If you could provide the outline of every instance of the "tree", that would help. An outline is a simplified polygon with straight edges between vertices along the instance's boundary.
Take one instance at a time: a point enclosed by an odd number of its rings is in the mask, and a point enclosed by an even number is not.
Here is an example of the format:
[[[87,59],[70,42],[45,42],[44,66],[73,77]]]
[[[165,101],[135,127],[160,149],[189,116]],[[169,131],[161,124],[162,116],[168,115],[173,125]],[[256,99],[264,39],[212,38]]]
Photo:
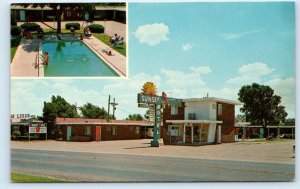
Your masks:
[[[69,104],[65,99],[60,96],[52,96],[51,98],[51,102],[44,102],[43,113],[43,121],[47,123],[48,135],[49,138],[54,138],[58,137],[59,131],[56,125],[55,126],[55,121],[57,117],[68,118],[74,118],[79,117],[79,116],[76,110],[76,106],[74,105]]]
[[[288,118],[287,120],[286,118],[284,125],[289,126],[295,126],[295,118]]]
[[[246,119],[245,115],[242,115],[240,114],[235,117],[235,122],[245,122],[246,120]]]
[[[126,120],[130,120],[141,121],[143,120],[143,117],[139,114],[130,114],[126,119]]]
[[[240,111],[246,115],[246,121],[250,121],[251,124],[258,125],[262,125],[264,129],[269,125],[277,125],[283,123],[287,114],[285,111],[285,107],[280,105],[281,101],[281,97],[274,94],[274,90],[271,87],[257,84],[256,82],[251,85],[247,85],[242,87],[238,93],[239,97],[239,101],[243,102],[244,104]]]
[[[102,119],[107,118],[107,116],[108,114],[106,110],[102,107],[97,106],[90,103],[88,103],[79,108],[81,112],[83,118]]]
[[[88,11],[93,10],[93,7],[95,7],[95,4],[77,3],[35,3],[31,4],[23,3],[25,4],[20,4],[21,6],[25,7],[32,6],[33,8],[42,7],[40,8],[49,7],[53,10],[55,17],[56,22],[57,20],[57,32],[58,34],[61,33],[61,21],[62,13],[67,9],[75,10],[74,9],[78,12],[82,13],[84,15],[87,9]]]

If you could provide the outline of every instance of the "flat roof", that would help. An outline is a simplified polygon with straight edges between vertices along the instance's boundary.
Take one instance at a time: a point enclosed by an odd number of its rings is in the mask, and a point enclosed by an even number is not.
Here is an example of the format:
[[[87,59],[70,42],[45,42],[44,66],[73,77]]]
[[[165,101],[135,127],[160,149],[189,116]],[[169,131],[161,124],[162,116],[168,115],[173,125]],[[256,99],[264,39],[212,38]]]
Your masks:
[[[184,102],[220,102],[229,104],[238,105],[243,105],[243,103],[238,101],[231,100],[219,98],[213,97],[205,97],[203,98],[195,98],[183,99]]]
[[[166,120],[167,123],[223,123],[223,121],[208,120]]]
[[[149,126],[151,125],[147,122],[145,121],[141,121],[123,120],[111,120],[107,121],[106,119],[97,119],[79,118],[56,118],[56,124],[59,125],[136,125],[145,126]]]

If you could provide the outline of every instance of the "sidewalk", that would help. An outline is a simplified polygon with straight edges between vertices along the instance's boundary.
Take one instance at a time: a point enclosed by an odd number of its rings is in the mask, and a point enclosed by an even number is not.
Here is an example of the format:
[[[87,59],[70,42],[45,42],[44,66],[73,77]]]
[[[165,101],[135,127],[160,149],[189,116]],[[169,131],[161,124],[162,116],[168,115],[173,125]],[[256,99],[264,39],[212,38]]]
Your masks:
[[[155,156],[174,157],[189,158],[206,159],[225,160],[244,161],[257,162],[280,163],[294,164],[295,162],[294,154],[292,150],[292,145],[296,141],[292,140],[284,142],[268,143],[231,143],[215,145],[195,146],[179,146],[167,145],[157,148],[150,147],[150,139],[143,139],[139,140],[126,140],[112,141],[90,142],[77,142],[55,141],[51,140],[45,141],[30,141],[32,142],[11,141],[11,148],[16,149],[48,150],[53,151],[62,151],[83,152],[96,153],[117,154],[121,154],[145,156]]]
[[[11,64],[11,77],[44,77],[44,70],[43,66],[40,66],[39,70],[35,68],[35,61],[38,51],[38,46],[39,42],[36,38],[32,39],[25,39],[23,38],[20,43]]]

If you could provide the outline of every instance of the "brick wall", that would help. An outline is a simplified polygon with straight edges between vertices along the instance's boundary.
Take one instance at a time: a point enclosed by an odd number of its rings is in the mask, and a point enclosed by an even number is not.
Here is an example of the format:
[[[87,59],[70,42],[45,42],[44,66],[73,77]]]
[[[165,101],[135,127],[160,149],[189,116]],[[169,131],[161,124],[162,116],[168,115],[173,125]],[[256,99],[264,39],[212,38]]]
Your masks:
[[[217,104],[222,104],[222,115],[218,115],[218,110],[217,113],[217,120],[222,121],[223,121],[221,128],[222,138],[222,143],[229,143],[234,142],[235,129],[234,125],[235,111],[235,106],[231,104],[221,103],[218,102]],[[218,108],[218,105],[217,106]]]
[[[91,125],[91,134],[90,136],[92,141],[96,141],[96,126],[101,126],[101,141],[110,140],[120,140],[137,139],[141,139],[141,126],[136,126],[120,125],[116,126],[116,125],[107,126],[99,125]],[[87,125],[72,125],[72,136],[78,135],[79,136],[86,136],[85,133],[85,126]],[[63,139],[63,140],[67,140],[67,125],[62,125],[61,128]],[[111,127],[117,127],[116,134],[117,135],[113,135],[111,131]],[[137,128],[139,129],[139,133],[137,135],[136,131],[136,127]]]
[[[120,126],[116,126],[110,125],[112,126],[101,126],[101,140],[105,141],[106,140],[122,140],[137,139],[141,139],[141,126],[130,126],[124,125]],[[111,129],[112,131],[111,127],[117,127],[116,134],[117,135],[113,135]],[[139,133],[137,135],[136,131],[137,127],[139,129]]]

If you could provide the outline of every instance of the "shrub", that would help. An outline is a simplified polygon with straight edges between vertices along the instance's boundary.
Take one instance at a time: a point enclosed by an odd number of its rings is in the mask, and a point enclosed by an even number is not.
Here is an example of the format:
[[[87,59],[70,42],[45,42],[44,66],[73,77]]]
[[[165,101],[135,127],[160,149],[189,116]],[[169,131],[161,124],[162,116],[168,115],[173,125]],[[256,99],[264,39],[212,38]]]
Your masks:
[[[21,36],[12,36],[11,39],[11,47],[15,47],[19,45],[21,38]]]
[[[18,131],[13,131],[12,134],[14,136],[20,136],[22,134]]]
[[[13,36],[17,36],[21,35],[22,29],[20,26],[12,26],[11,29],[11,35]]]
[[[104,33],[104,27],[102,25],[96,24],[92,24],[88,26],[88,27],[92,33]]]
[[[284,134],[284,137],[283,138],[287,139],[291,139],[295,138],[295,135],[293,134]]]
[[[24,29],[25,27],[27,31],[37,31],[40,27],[41,26],[35,23],[33,23],[27,22],[29,23],[25,23],[20,26]]]
[[[13,26],[17,26],[17,22],[15,17],[14,14],[11,14],[11,25]]]
[[[66,23],[65,26],[66,29],[70,30],[71,27],[74,27],[75,30],[79,30],[80,28],[80,24],[78,23]]]

